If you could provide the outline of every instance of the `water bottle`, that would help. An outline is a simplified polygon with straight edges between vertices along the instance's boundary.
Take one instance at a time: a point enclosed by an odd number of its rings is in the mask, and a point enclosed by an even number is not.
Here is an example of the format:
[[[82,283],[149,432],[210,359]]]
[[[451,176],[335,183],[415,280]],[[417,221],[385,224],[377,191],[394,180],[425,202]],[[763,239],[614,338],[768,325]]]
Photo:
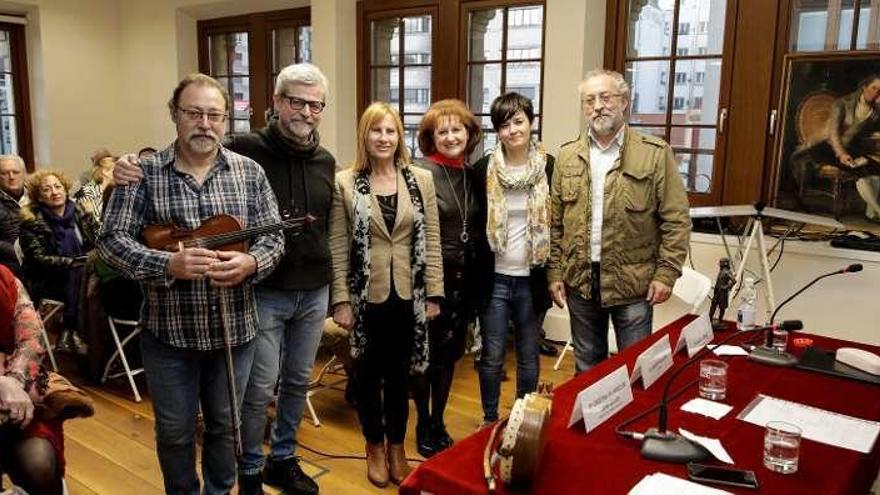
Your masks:
[[[753,277],[745,277],[742,287],[742,295],[737,312],[737,330],[746,330],[754,327],[756,320],[756,289]]]

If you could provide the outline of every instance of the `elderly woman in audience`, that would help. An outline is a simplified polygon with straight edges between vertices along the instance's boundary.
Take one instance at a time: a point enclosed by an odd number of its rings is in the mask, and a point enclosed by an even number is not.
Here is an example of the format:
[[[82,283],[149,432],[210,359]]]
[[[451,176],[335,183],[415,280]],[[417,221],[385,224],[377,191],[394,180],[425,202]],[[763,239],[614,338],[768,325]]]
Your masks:
[[[500,144],[489,154],[475,164],[485,235],[479,245],[478,265],[482,272],[475,278],[481,285],[479,289],[482,351],[479,367],[479,376],[484,425],[497,420],[502,370],[509,324],[513,325],[517,359],[516,397],[535,391],[538,384],[540,332],[543,316],[551,304],[546,287],[546,267],[550,246],[550,211],[549,182],[553,167],[553,158],[546,153],[542,144],[532,137],[534,114],[532,101],[517,93],[507,93],[496,98],[490,108],[491,120]]]
[[[424,157],[413,164],[431,172],[436,189],[442,253],[445,296],[441,306],[441,315],[429,324],[429,366],[425,374],[417,376],[413,381],[414,399],[418,415],[416,431],[418,452],[425,458],[449,447],[453,442],[445,427],[444,414],[452,383],[455,364],[463,355],[468,327],[475,320],[476,312],[474,286],[476,281],[475,250],[476,240],[484,235],[479,224],[479,201],[474,191],[474,176],[467,158],[479,143],[482,135],[478,121],[461,100],[447,99],[433,103],[422,118],[418,133],[419,147]]]
[[[28,190],[31,200],[30,204],[22,210],[23,221],[21,225],[20,241],[24,257],[23,269],[32,293],[36,299],[50,298],[62,301],[64,305],[64,331],[59,339],[57,348],[85,354],[86,348],[78,333],[78,315],[80,286],[82,282],[83,268],[87,252],[94,247],[94,234],[98,231],[95,215],[78,208],[68,197],[71,184],[65,175],[58,171],[43,169],[28,178]]]
[[[356,162],[353,167],[337,174],[330,221],[330,244],[334,271],[331,294],[334,321],[351,332],[352,355],[357,358],[358,380],[357,410],[366,442],[368,480],[382,488],[390,481],[399,484],[411,471],[404,448],[408,411],[409,373],[423,373],[428,365],[428,321],[440,314],[439,300],[444,296],[436,195],[431,174],[425,170],[409,166],[409,152],[402,144],[403,128],[398,112],[386,103],[373,103],[364,112],[358,125]]]
[[[6,472],[14,483],[30,494],[61,494],[63,471],[63,434],[60,420],[47,421],[34,419],[34,406],[41,401],[46,392],[48,380],[47,374],[41,363],[45,351],[40,342],[42,323],[28,295],[20,281],[4,266],[0,265],[0,447],[0,473]]]

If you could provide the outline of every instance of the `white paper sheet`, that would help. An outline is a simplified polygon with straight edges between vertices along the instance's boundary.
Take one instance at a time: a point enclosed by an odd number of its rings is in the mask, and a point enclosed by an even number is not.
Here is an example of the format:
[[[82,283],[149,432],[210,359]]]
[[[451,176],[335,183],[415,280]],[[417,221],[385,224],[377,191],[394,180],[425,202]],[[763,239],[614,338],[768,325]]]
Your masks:
[[[692,433],[681,428],[679,430],[681,435],[690,440],[703,446],[717,459],[728,464],[734,464],[734,461],[718,439],[707,437],[703,437]]]
[[[709,345],[708,347],[712,350],[715,355],[720,356],[748,356],[748,352],[740,346],[730,345]]]
[[[723,490],[707,487],[703,485],[662,473],[655,473],[645,477],[627,493],[630,495],[731,495],[731,493]]]
[[[726,404],[725,404],[700,398],[695,398],[681,406],[681,410],[709,417],[718,420],[722,418],[734,408]]]
[[[759,394],[736,418],[763,427],[770,421],[783,421],[796,425],[801,429],[803,438],[867,454],[872,450],[880,430],[880,423],[837,413],[794,402]]]

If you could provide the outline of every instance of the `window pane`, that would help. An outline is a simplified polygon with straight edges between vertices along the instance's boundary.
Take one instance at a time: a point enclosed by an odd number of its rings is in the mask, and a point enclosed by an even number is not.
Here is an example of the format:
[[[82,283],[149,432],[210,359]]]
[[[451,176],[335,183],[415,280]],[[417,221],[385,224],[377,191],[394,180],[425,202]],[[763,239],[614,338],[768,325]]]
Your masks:
[[[792,50],[803,52],[834,50],[849,50],[851,46],[851,38],[853,33],[855,0],[816,0],[809,2],[797,1],[792,8],[790,45]],[[856,48],[877,48],[877,25],[880,14],[880,5],[866,0],[862,0],[860,12]],[[832,7],[839,3],[839,15]],[[872,37],[872,24],[874,25]]]
[[[4,116],[0,118],[0,151],[4,154],[18,154],[18,141],[15,118],[14,116]]]
[[[535,113],[539,113],[541,106],[540,98],[541,68],[541,62],[527,62],[523,63],[510,63],[507,65],[506,86],[506,92],[515,91],[531,99],[533,103]]]
[[[395,105],[399,104],[399,93],[398,68],[379,68],[371,70],[371,101],[383,101],[391,103]]]
[[[721,59],[707,59],[705,60],[680,60],[675,63],[675,81],[672,110],[673,114],[673,123],[688,124],[704,124],[715,125],[717,116],[721,76]]]
[[[710,193],[714,158],[713,154],[693,153],[675,153],[675,157],[677,162],[679,173],[683,180],[686,188],[689,191],[699,193]]]
[[[470,12],[469,19],[469,61],[501,60],[503,9],[491,9]]]
[[[0,113],[5,114],[15,113],[13,78],[11,74],[0,74]]]
[[[9,39],[10,35],[8,31],[0,31],[0,72],[8,72],[12,71],[12,64],[10,54],[10,41]]]
[[[246,77],[231,77],[232,86],[232,90],[230,94],[233,102],[233,118],[249,118],[251,109],[250,106],[250,79]]]
[[[665,127],[656,127],[636,126],[632,126],[633,129],[644,134],[652,135],[660,138],[666,140],[665,131]]]
[[[669,69],[670,65],[668,61],[644,61],[627,63],[625,76],[631,88],[631,103],[630,122],[637,124],[665,124],[667,104]]]
[[[397,18],[388,18],[371,22],[371,65],[388,65],[396,62],[397,55],[399,51],[398,40],[399,23]],[[392,55],[395,60],[392,62]]]
[[[541,58],[543,14],[543,6],[530,6],[519,8],[509,8],[508,14],[507,58],[513,60],[518,59]]]
[[[271,34],[272,40],[272,72],[276,74],[282,70],[286,66],[296,63],[297,33],[297,28],[280,28],[278,29],[273,29]]]
[[[242,133],[246,133],[250,132],[250,124],[249,120],[241,120],[237,119],[232,121],[233,123],[233,133],[236,134]]]
[[[716,55],[721,54],[723,46],[725,23],[726,0],[700,0],[695,2],[691,1],[683,1],[679,11],[677,47],[680,52],[685,48],[687,55],[706,54]]]
[[[426,111],[431,102],[431,71],[430,67],[408,67],[404,69],[404,112],[415,112],[422,113]]]
[[[422,157],[420,149],[419,151],[417,137],[419,125],[423,115],[404,115],[403,119],[404,129],[404,137],[403,144],[409,148],[410,152],[413,157]]]
[[[628,42],[627,57],[669,56],[670,53],[673,15],[675,0],[661,0],[654,2],[646,2],[642,0],[630,0],[629,10],[630,14],[630,36]]]
[[[208,38],[209,48],[209,70],[211,75],[216,76],[228,75],[227,38],[226,34],[213,35]]]
[[[404,64],[431,64],[431,16],[420,16],[404,18],[405,29],[404,44]]]
[[[232,73],[238,75],[245,75],[249,73],[248,33],[243,32],[241,33],[235,33],[231,35],[233,42],[233,52]]]
[[[311,62],[312,58],[311,53],[311,45],[312,33],[311,26],[305,26],[298,28],[298,46],[299,62]]]
[[[469,66],[468,83],[468,103],[471,110],[477,113],[488,113],[490,108],[491,103],[496,97],[500,95],[501,87],[501,64],[480,64]]]
[[[709,151],[715,151],[716,133],[715,129],[684,127],[678,127],[674,126],[671,128],[670,143],[674,149],[684,148],[689,149],[699,149]]]

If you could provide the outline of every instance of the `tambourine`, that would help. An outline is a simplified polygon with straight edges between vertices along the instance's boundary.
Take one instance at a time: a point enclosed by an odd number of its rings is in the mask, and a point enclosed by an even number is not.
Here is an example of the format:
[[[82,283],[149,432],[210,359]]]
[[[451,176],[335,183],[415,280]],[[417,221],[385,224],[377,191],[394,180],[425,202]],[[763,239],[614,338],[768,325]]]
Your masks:
[[[515,401],[509,417],[496,423],[484,451],[484,474],[490,491],[494,491],[496,486],[495,468],[497,467],[499,479],[513,488],[528,488],[536,477],[546,442],[546,431],[551,412],[552,396],[552,383],[541,383],[537,391]],[[500,434],[500,444],[496,446]]]

